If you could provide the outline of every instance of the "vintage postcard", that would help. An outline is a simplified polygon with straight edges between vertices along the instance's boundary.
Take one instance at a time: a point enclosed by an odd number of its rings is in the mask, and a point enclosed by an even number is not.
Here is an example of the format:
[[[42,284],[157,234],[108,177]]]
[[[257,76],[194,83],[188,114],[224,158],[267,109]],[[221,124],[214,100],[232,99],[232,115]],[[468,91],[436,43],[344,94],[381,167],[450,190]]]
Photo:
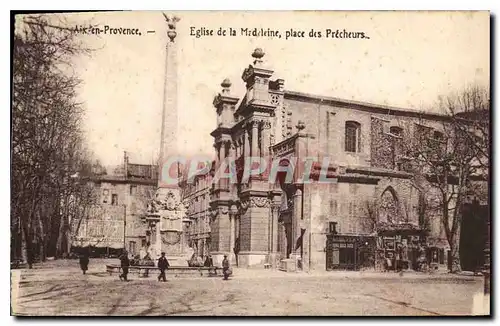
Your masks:
[[[19,316],[452,316],[490,315],[490,12],[371,11],[315,11],[251,12],[223,11],[133,12],[16,14],[13,21],[11,175],[11,315]]]

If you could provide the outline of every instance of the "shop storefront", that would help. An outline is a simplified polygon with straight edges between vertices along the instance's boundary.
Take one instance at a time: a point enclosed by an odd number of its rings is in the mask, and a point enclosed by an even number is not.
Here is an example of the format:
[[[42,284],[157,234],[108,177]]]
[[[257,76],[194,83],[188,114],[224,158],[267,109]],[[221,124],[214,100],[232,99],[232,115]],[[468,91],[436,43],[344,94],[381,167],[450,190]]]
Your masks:
[[[428,261],[427,257],[428,251],[425,244],[426,242],[424,230],[418,228],[410,224],[400,224],[396,225],[379,225],[377,243],[377,254],[376,269],[388,271],[405,270],[414,270],[418,269],[422,261]]]
[[[364,236],[342,235],[334,234],[327,235],[326,256],[326,270],[359,270],[365,268],[372,268],[374,264],[374,257],[375,241],[374,237]]]

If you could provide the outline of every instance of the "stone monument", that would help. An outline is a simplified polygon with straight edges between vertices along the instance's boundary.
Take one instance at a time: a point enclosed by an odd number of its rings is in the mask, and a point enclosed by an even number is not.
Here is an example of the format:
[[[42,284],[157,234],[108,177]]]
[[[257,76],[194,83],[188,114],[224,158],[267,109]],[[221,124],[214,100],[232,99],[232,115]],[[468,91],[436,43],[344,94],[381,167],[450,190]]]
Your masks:
[[[187,266],[189,249],[185,238],[186,224],[190,222],[186,218],[186,206],[181,199],[181,192],[177,182],[166,182],[168,176],[172,180],[176,180],[180,174],[174,169],[165,169],[170,159],[178,154],[177,145],[177,129],[178,125],[177,102],[177,50],[175,39],[177,35],[175,24],[179,21],[178,17],[163,14],[168,26],[167,35],[164,92],[162,114],[162,120],[158,188],[154,197],[148,206],[145,222],[149,224],[149,241],[156,260],[160,257],[161,252],[165,252],[171,266]]]

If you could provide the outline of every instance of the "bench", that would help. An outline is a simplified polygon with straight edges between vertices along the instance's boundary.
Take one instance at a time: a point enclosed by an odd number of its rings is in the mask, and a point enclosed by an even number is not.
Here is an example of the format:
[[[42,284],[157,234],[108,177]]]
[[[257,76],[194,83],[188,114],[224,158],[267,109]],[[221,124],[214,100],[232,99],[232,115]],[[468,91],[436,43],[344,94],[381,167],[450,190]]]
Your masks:
[[[210,277],[223,275],[219,272],[223,269],[219,267],[196,267],[176,266],[172,266],[167,269],[167,275],[172,275],[173,277],[192,276],[206,276]],[[149,271],[151,270],[159,272],[158,268],[155,266],[129,266],[129,273],[138,273],[140,277],[149,277]],[[121,266],[119,265],[108,264],[106,267],[106,271],[111,275],[114,273],[121,273]]]
[[[269,263],[265,263],[264,265],[264,269],[270,269],[272,265]]]

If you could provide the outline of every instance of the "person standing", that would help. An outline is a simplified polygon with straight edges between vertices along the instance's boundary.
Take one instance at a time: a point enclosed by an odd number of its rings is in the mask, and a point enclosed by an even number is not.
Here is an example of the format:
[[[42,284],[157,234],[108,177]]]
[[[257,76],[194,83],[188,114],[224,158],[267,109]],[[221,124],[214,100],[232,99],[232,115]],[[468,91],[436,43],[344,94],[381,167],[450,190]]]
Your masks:
[[[129,260],[127,251],[125,250],[121,256],[120,255],[120,260],[122,272],[123,273],[119,275],[120,280],[128,281],[127,277],[130,264],[130,260]]]
[[[80,262],[80,267],[83,273],[83,275],[85,275],[87,270],[88,270],[89,258],[89,256],[87,252],[84,252],[81,256],[80,254],[79,264]]]
[[[213,260],[211,255],[209,254],[206,258],[205,262],[204,263],[204,267],[213,267]]]
[[[158,281],[161,281],[166,282],[166,278],[165,271],[169,266],[169,263],[166,257],[165,256],[165,252],[163,252],[162,251],[161,256],[158,261],[158,267],[160,271],[160,275],[158,277]]]
[[[227,255],[224,255],[224,258],[222,262],[223,272],[224,280],[228,280],[228,278],[230,274],[230,264],[228,258],[227,260]]]
[[[240,242],[239,237],[237,237],[235,243],[235,245],[233,249],[234,255],[235,253],[236,266],[239,267],[239,262],[238,257],[240,250]]]
[[[211,274],[215,274],[213,263],[213,260],[211,255],[209,253],[206,257],[204,264],[204,267],[208,267],[209,269],[209,275]]]

